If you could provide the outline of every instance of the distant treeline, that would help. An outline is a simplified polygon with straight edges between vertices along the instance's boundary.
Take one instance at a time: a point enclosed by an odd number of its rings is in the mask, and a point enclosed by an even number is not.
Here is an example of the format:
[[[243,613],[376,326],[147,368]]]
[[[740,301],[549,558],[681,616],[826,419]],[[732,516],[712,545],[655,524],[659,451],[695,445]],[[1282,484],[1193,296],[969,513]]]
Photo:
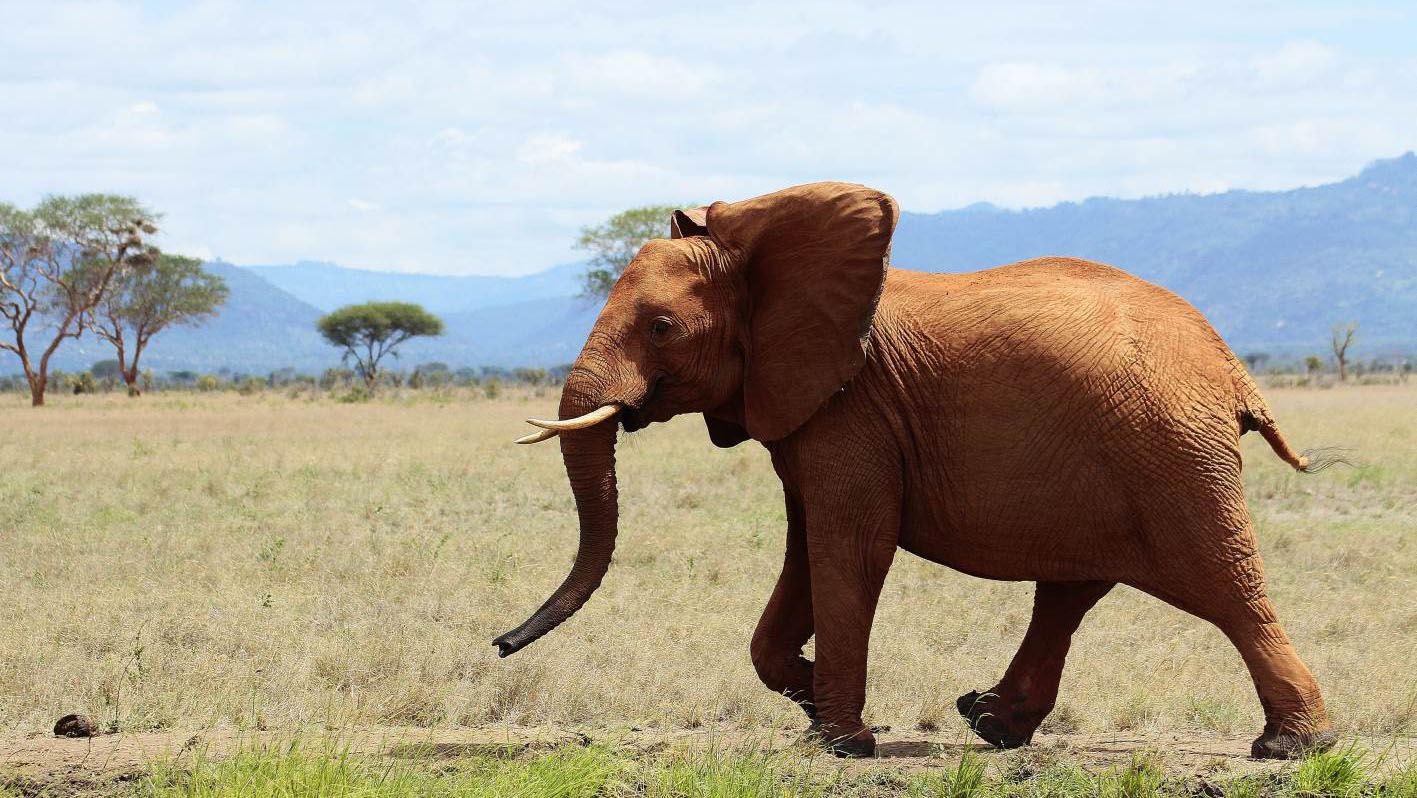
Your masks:
[[[285,368],[262,374],[254,374],[223,368],[211,373],[177,369],[159,374],[149,368],[140,374],[142,391],[234,391],[249,393],[269,389],[306,388],[311,390],[364,392],[364,380],[354,369],[335,367],[316,374]],[[428,362],[406,371],[383,370],[378,378],[381,386],[419,390],[457,387],[481,389],[493,397],[500,386],[554,387],[560,385],[571,369],[571,363],[547,368],[509,368],[490,366],[452,368],[442,362]],[[102,360],[83,372],[52,371],[50,383],[64,392],[73,394],[102,393],[127,389],[116,360]],[[0,390],[27,393],[29,389],[25,375],[0,376]]]
[[[1312,354],[1300,357],[1292,355],[1274,356],[1265,352],[1248,352],[1239,356],[1252,375],[1338,374],[1338,366],[1335,357]],[[1346,357],[1346,377],[1361,377],[1365,375],[1410,375],[1417,366],[1417,354],[1405,352],[1394,353],[1366,358]]]
[[[140,376],[142,391],[235,391],[248,394],[271,389],[288,389],[365,394],[364,380],[354,369],[335,367],[316,374],[288,368],[257,374],[224,368],[211,372],[176,370],[159,374],[148,368]],[[474,388],[494,398],[501,387],[559,388],[573,364],[563,364],[548,368],[483,366],[453,368],[442,362],[427,362],[406,370],[381,370],[378,387],[413,389]],[[1317,355],[1273,357],[1266,353],[1247,353],[1240,357],[1252,374],[1268,385],[1292,387],[1328,387],[1340,382],[1335,361]],[[1349,359],[1344,382],[1360,384],[1405,384],[1417,368],[1417,357],[1402,353],[1365,359]],[[103,393],[127,389],[117,360],[101,360],[83,372],[53,371],[51,384],[66,394]],[[0,376],[0,391],[28,392],[29,388],[24,375]]]

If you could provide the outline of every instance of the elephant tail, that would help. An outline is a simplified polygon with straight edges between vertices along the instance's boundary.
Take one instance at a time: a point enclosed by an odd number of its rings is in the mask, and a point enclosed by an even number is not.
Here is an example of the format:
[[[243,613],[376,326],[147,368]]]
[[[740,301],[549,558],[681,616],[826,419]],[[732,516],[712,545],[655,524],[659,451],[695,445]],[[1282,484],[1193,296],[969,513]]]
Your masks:
[[[1241,435],[1250,431],[1259,431],[1276,455],[1297,471],[1308,474],[1316,473],[1337,464],[1355,466],[1355,462],[1349,458],[1349,450],[1333,447],[1308,449],[1297,453],[1284,438],[1255,382],[1243,364],[1231,354],[1230,361],[1233,371],[1238,402],[1237,408]]]
[[[1293,451],[1264,405],[1257,410],[1244,410],[1241,415],[1241,429],[1242,433],[1252,430],[1258,430],[1274,452],[1278,456],[1296,470],[1303,473],[1315,473],[1337,464],[1354,465],[1344,448],[1328,447],[1305,450],[1301,453]]]
[[[1297,471],[1307,472],[1311,465],[1309,457],[1304,454],[1295,452],[1283,436],[1274,420],[1266,413],[1261,415],[1248,411],[1242,417],[1242,430],[1247,431],[1251,429],[1258,430],[1274,452],[1278,456]]]

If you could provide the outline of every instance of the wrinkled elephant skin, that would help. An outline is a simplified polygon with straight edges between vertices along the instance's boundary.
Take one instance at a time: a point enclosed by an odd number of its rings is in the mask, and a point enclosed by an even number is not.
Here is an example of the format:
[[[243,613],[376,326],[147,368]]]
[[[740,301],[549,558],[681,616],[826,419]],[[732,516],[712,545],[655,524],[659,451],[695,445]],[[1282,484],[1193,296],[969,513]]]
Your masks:
[[[889,243],[899,211],[891,197],[863,186],[820,182],[744,201],[675,212],[670,239],[648,242],[617,282],[565,385],[560,418],[573,419],[614,404],[617,418],[558,432],[581,523],[581,545],[570,577],[530,620],[497,640],[504,656],[522,648],[569,617],[588,599],[608,569],[617,529],[614,458],[616,424],[630,431],[685,413],[703,413],[714,444],[731,447],[752,437],[768,449],[784,488],[788,522],[783,570],[751,641],[751,659],[764,684],[800,703],[825,743],[842,756],[870,755],[875,739],[863,719],[868,639],[880,589],[898,548],[978,577],[1037,582],[1032,619],[1012,663],[991,690],[963,695],[958,707],[983,738],[998,746],[1025,745],[1054,705],[1070,640],[1088,610],[1118,582],[1137,588],[1217,625],[1239,650],[1256,686],[1267,722],[1253,754],[1286,758],[1333,741],[1320,690],[1281,628],[1269,597],[1241,480],[1240,436],[1257,429],[1278,455],[1299,471],[1310,464],[1286,444],[1253,380],[1201,314],[1176,295],[1106,265],[1054,256],[969,274],[931,274],[888,268]],[[803,644],[816,635],[815,662],[803,657]]]

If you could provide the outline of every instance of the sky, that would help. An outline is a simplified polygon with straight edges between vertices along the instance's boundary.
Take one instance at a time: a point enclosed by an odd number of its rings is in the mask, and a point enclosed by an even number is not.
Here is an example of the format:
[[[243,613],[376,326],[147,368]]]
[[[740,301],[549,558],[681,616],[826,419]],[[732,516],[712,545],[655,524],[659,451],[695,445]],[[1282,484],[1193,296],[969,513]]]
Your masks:
[[[0,2],[0,201],[29,206],[46,194],[98,191],[133,194],[164,215],[162,246],[170,251],[252,265],[321,260],[363,269],[454,274],[526,274],[583,257],[572,248],[578,229],[633,205],[742,199],[795,184],[827,179],[863,182],[893,194],[907,211],[932,212],[984,201],[1016,209],[1096,196],[1282,189],[1343,179],[1373,160],[1417,149],[1417,3],[1141,2],[909,2],[655,3],[531,2]]]

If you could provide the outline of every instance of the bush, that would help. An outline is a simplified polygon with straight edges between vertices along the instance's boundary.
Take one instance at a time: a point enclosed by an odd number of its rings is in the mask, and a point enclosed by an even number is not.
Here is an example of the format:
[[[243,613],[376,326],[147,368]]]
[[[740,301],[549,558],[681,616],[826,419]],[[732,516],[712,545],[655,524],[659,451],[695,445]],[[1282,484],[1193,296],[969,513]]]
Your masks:
[[[547,382],[547,373],[545,369],[517,368],[513,370],[514,379],[520,382],[532,385],[539,385]]]
[[[199,392],[211,392],[220,389],[220,381],[216,376],[210,375],[200,375],[195,382],[195,386]]]
[[[326,390],[331,390],[337,387],[346,386],[352,383],[355,375],[352,370],[345,368],[331,368],[326,370],[319,380],[320,387]]]
[[[74,395],[85,394],[92,394],[97,392],[98,387],[92,373],[86,371],[80,374],[74,375],[68,375],[67,381],[71,391]]]
[[[343,403],[360,403],[369,401],[372,397],[372,392],[361,382],[352,385],[348,392],[339,397],[339,401]]]

